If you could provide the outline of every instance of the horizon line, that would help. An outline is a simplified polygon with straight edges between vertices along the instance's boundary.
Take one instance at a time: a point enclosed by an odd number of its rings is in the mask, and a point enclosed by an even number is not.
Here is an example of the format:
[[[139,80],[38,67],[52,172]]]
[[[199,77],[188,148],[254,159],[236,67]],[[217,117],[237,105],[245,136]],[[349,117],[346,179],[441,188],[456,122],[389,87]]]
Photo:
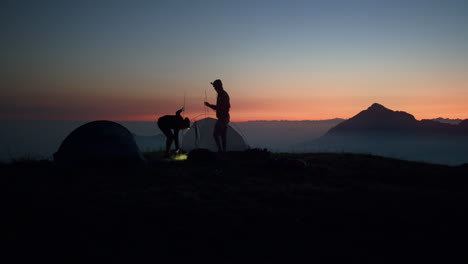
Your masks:
[[[0,121],[42,121],[65,122],[88,122],[105,120],[109,121],[118,122],[157,122],[157,120],[139,120],[117,119],[66,119],[68,120],[60,119],[0,119]],[[317,122],[321,121],[344,120],[348,120],[352,118],[341,118],[335,117],[337,118],[323,119],[296,119],[298,120],[290,119],[264,119],[244,120],[240,120],[232,121],[229,123],[234,123],[257,122]],[[451,118],[438,117],[434,118],[428,118],[416,119],[417,121],[443,119],[448,120],[459,121],[468,120],[468,118]],[[198,121],[202,119],[200,119],[196,120],[190,121],[192,122]],[[212,117],[206,117],[210,118],[217,119]]]

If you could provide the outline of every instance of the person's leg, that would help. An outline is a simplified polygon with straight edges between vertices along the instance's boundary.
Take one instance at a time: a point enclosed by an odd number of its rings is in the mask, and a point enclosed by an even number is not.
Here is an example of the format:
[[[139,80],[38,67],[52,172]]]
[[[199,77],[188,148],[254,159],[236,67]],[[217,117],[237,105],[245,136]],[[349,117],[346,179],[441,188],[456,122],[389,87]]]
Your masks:
[[[171,147],[173,139],[172,140],[172,135],[171,137],[167,137],[166,142],[166,154],[169,154],[170,152]]]
[[[166,154],[167,156],[170,152],[171,147],[174,137],[174,136],[171,130],[169,129],[161,129],[161,130],[166,137]]]
[[[221,123],[219,119],[216,122],[213,134],[214,139],[217,146],[219,152],[223,152],[220,140],[220,137],[222,133],[221,128]]]
[[[224,118],[223,117],[222,124],[222,135],[221,133],[223,147],[223,151],[226,152],[227,150],[227,134],[228,124],[230,121],[230,117],[229,115]]]
[[[227,118],[221,118],[217,120],[215,127],[214,138],[215,136],[215,141],[217,145],[220,152],[224,152],[228,149],[226,148],[227,144],[227,128],[229,121],[229,117],[225,117]]]
[[[227,144],[227,126],[225,126],[223,131],[222,132],[221,136],[222,140],[223,152],[226,152],[227,150],[226,146]]]

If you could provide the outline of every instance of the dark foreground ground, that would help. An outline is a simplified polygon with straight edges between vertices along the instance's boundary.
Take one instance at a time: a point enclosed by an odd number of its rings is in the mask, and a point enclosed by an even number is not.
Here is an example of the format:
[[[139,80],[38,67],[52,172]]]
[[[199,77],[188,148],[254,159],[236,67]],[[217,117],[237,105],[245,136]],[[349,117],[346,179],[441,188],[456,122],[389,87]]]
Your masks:
[[[401,161],[372,156],[344,154],[304,154],[299,156],[309,164],[305,169],[267,160],[227,158],[211,163],[183,161],[165,161],[158,158],[158,154],[147,154],[151,161],[150,167],[137,169],[96,168],[62,169],[47,161],[18,162],[0,165],[1,192],[3,197],[1,237],[4,243],[2,256],[15,260],[30,258],[38,260],[57,260],[64,263],[100,260],[106,263],[120,261],[132,263],[142,261],[166,263],[207,261],[221,263],[272,263],[320,263],[324,262],[353,263],[422,263],[430,260],[445,263],[466,263],[468,252],[468,166],[450,167]]]

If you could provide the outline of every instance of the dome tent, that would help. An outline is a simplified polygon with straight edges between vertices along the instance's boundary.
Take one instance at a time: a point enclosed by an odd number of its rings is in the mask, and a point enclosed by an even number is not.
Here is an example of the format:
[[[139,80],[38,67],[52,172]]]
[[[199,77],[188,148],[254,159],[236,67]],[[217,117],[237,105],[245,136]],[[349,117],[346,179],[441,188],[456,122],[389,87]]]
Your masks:
[[[181,148],[185,151],[190,152],[191,150],[200,148],[207,149],[213,151],[219,151],[214,140],[213,135],[214,128],[217,120],[212,118],[206,118],[201,120],[194,122],[189,130],[184,134]],[[234,129],[228,124],[227,133],[227,151],[243,151],[249,148],[245,141],[243,137]]]
[[[94,121],[85,124],[72,131],[65,139],[60,146],[58,150],[54,155],[54,161],[61,166],[100,165],[113,165],[111,166],[134,165],[144,163],[145,160],[140,151],[131,132],[123,126],[117,123],[109,121]]]

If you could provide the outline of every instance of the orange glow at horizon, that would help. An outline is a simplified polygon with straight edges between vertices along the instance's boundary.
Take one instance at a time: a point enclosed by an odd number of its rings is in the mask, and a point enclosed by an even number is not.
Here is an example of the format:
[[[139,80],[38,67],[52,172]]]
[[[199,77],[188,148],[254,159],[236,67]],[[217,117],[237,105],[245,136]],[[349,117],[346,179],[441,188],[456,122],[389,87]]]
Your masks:
[[[308,79],[284,80],[278,83],[247,80],[240,82],[236,79],[228,79],[224,82],[231,99],[231,121],[236,122],[256,120],[323,120],[337,118],[349,119],[374,103],[378,103],[394,111],[403,111],[414,115],[416,119],[429,119],[441,117],[455,119],[468,119],[468,88],[468,82],[465,77],[458,79],[439,76],[430,80],[420,81],[402,77],[391,82],[385,79],[363,81],[356,77],[333,80]],[[156,121],[160,116],[173,114],[185,104],[186,110],[183,115],[194,121],[205,117],[205,109],[203,105],[205,91],[209,102],[216,103],[216,92],[206,83],[194,81],[192,86],[185,83],[174,83],[165,88],[144,83],[133,84],[137,87],[145,87],[140,91],[131,93],[131,87],[122,87],[120,91],[110,92],[112,87],[94,91],[89,88],[85,91],[76,86],[76,92],[72,93],[65,90],[55,89],[6,94],[0,100],[2,107],[8,111],[0,112],[0,119],[41,120],[78,120],[83,121],[104,119],[119,121]],[[450,93],[443,94],[439,91],[448,84],[451,88]],[[215,118],[214,110],[206,109],[206,116]],[[382,87],[377,90],[373,87]]]
[[[337,118],[349,119],[376,102],[394,111],[403,111],[414,115],[417,120],[441,117],[455,119],[468,119],[468,105],[464,104],[464,98],[440,98],[427,96],[416,99],[412,98],[403,98],[353,97],[314,97],[273,99],[243,98],[231,98],[231,122],[238,122],[260,120],[288,120],[292,121],[307,120],[323,120]],[[9,116],[2,116],[1,119],[37,120],[78,120],[82,121],[95,120],[134,121],[148,121],[155,122],[162,115],[173,115],[182,105],[179,99],[169,99],[165,100],[157,99],[138,100],[131,100],[124,104],[123,98],[108,100],[106,105],[94,106],[84,110],[86,104],[78,102],[64,106],[56,105],[42,114],[37,111],[35,115],[27,114],[13,114]],[[201,101],[198,105],[196,101],[188,102],[183,117],[189,117],[192,122],[207,117],[216,118],[214,110],[206,109],[206,115]],[[57,109],[62,109],[61,114],[53,116],[48,113]]]

